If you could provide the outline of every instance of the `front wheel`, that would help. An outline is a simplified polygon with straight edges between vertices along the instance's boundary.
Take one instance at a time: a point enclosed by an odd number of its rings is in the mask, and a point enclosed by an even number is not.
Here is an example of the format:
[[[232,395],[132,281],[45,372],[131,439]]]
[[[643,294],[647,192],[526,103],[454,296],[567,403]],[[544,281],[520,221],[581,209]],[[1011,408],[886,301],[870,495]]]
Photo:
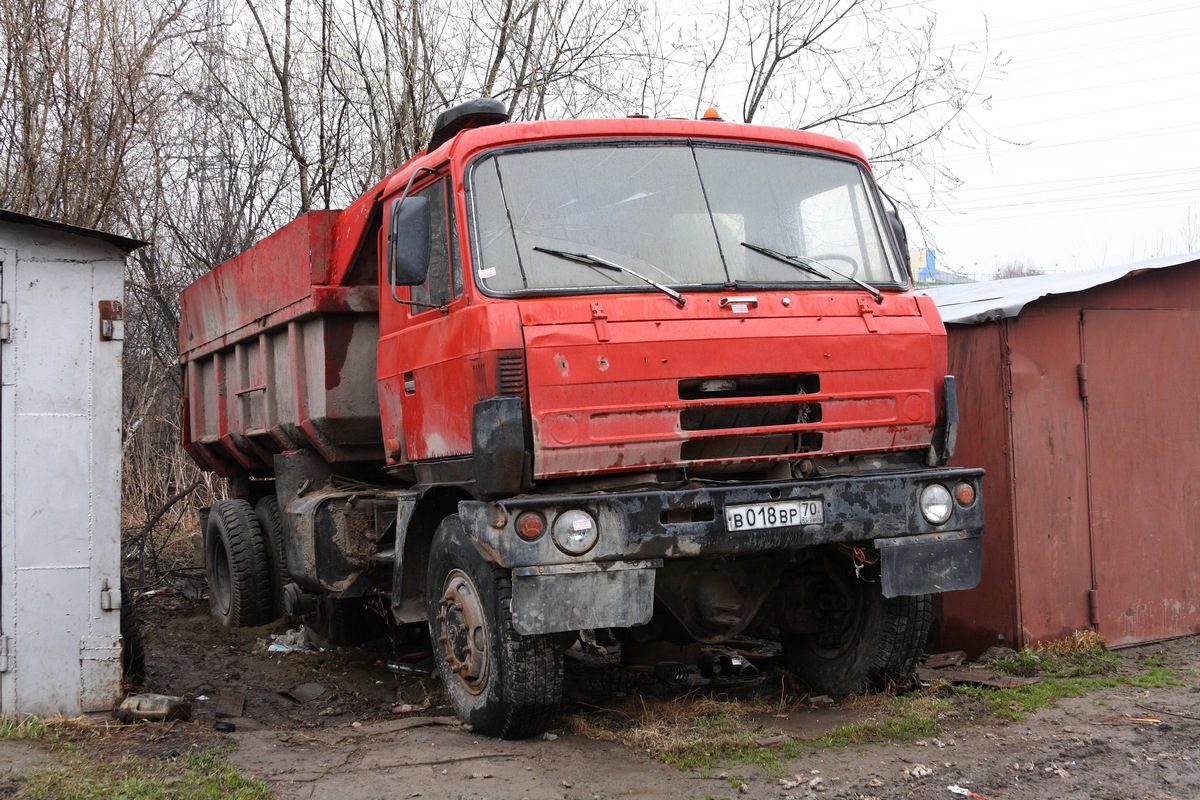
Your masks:
[[[911,674],[923,652],[932,622],[931,595],[884,597],[877,567],[868,567],[856,574],[850,562],[834,559],[826,561],[827,570],[818,577],[809,573],[810,588],[801,595],[811,608],[786,610],[785,615],[809,620],[806,632],[786,634],[782,642],[788,666],[801,681],[819,693],[842,696],[898,684]]]
[[[526,738],[546,731],[561,700],[563,677],[562,657],[551,635],[520,636],[513,628],[511,612],[511,579],[506,571],[484,560],[468,539],[457,514],[444,519],[434,535],[428,565],[426,600],[431,634],[437,667],[456,713],[478,733],[508,739]]]

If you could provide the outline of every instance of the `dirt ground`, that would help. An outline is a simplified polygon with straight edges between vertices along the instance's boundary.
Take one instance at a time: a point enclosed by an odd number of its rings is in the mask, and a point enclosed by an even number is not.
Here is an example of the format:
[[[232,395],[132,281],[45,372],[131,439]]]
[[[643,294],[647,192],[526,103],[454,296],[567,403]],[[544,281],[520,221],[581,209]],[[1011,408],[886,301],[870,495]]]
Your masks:
[[[340,649],[324,653],[270,654],[261,647],[282,626],[229,631],[209,621],[206,604],[164,593],[138,600],[147,657],[147,690],[193,697],[193,721],[170,732],[140,735],[138,749],[168,752],[190,738],[231,737],[237,744],[230,758],[246,773],[266,780],[281,798],[352,800],[382,798],[583,798],[952,798],[957,797],[1057,799],[1200,798],[1200,638],[1194,637],[1121,651],[1122,669],[1137,673],[1152,654],[1160,666],[1171,668],[1185,685],[1148,690],[1125,686],[1095,691],[1019,721],[954,719],[935,737],[910,743],[835,749],[811,748],[817,754],[784,763],[783,772],[771,774],[746,763],[684,771],[653,759],[649,754],[567,733],[560,725],[544,738],[514,743],[476,736],[456,722],[434,679],[395,675],[386,665],[419,646]],[[871,714],[860,705],[842,703],[822,708],[801,708],[781,717],[763,715],[761,737],[781,733],[810,737]],[[234,725],[234,732],[216,734],[212,728],[217,720]]]
[[[247,773],[267,780],[281,797],[353,800],[390,797],[485,798],[804,798],[954,798],[953,785],[987,798],[1196,798],[1200,790],[1200,638],[1189,638],[1121,651],[1123,668],[1136,672],[1150,654],[1184,680],[1184,686],[1147,690],[1126,686],[1098,691],[1015,723],[991,718],[975,723],[955,720],[946,732],[915,743],[829,750],[784,765],[783,773],[771,775],[744,763],[691,772],[666,765],[646,754],[553,729],[554,738],[507,742],[476,736],[455,721],[434,679],[395,675],[386,665],[399,657],[393,648],[344,649],[322,654],[268,654],[260,644],[281,627],[227,631],[209,622],[206,605],[170,593],[140,600],[148,663],[148,686],[155,691],[210,699],[194,701],[195,720],[209,729],[218,716],[236,726],[233,761]],[[862,718],[864,712],[850,703],[824,708],[801,708],[782,718],[763,718],[763,739],[777,733],[811,736]],[[324,692],[312,700],[295,690],[316,683]],[[290,689],[300,703],[277,694]]]

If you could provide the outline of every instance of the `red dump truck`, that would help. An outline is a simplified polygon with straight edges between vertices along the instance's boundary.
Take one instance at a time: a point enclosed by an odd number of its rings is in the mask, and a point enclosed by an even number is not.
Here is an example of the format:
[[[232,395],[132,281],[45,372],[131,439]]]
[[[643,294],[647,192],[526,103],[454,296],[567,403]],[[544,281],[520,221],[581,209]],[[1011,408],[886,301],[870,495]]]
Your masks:
[[[483,98],[443,112],[426,150],[343,210],[308,212],[189,286],[182,294],[183,444],[199,466],[228,478],[232,498],[215,503],[203,523],[212,614],[225,625],[258,625],[288,612],[331,641],[350,636],[369,604],[387,609],[397,625],[428,625],[431,645],[455,711],[480,733],[517,739],[544,731],[562,695],[564,650],[581,630],[615,636],[630,659],[653,643],[715,643],[750,634],[780,642],[789,668],[819,693],[848,694],[909,674],[927,641],[934,593],[976,586],[981,571],[982,470],[947,468],[958,426],[953,377],[946,375],[945,331],[932,301],[912,293],[900,221],[884,202],[860,149],[814,133],[720,121],[640,118],[507,123],[502,104]]]

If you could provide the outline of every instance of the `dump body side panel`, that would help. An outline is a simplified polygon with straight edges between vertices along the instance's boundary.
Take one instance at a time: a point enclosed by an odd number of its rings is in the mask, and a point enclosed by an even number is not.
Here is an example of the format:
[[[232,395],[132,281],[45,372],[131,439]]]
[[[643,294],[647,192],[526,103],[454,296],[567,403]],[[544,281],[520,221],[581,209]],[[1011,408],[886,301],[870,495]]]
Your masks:
[[[310,448],[332,463],[383,459],[375,378],[375,352],[378,335],[378,290],[369,271],[370,285],[326,285],[333,224],[339,212],[314,212],[304,215],[244,253],[223,264],[188,287],[181,297],[181,360],[184,382],[184,446],[198,463],[225,476],[271,474],[273,454],[289,449]]]

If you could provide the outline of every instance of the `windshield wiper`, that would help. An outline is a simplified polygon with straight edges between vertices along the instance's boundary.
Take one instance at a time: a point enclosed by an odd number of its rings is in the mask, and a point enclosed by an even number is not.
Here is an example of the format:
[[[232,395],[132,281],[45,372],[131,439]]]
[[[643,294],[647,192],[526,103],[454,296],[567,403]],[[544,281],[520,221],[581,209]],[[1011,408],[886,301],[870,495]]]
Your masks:
[[[629,268],[586,253],[576,253],[537,246],[533,246],[533,250],[544,253],[587,266],[600,269],[606,269],[621,272],[636,278],[664,293],[677,303],[680,308],[685,306],[686,300],[679,292]]]
[[[766,247],[741,241],[741,245],[753,251],[794,267],[800,270],[831,281],[829,276],[815,269],[819,267],[856,284],[870,293],[877,303],[883,304],[883,295],[879,290],[867,283],[851,275],[842,272],[824,262],[804,256],[797,256],[785,254]]]

